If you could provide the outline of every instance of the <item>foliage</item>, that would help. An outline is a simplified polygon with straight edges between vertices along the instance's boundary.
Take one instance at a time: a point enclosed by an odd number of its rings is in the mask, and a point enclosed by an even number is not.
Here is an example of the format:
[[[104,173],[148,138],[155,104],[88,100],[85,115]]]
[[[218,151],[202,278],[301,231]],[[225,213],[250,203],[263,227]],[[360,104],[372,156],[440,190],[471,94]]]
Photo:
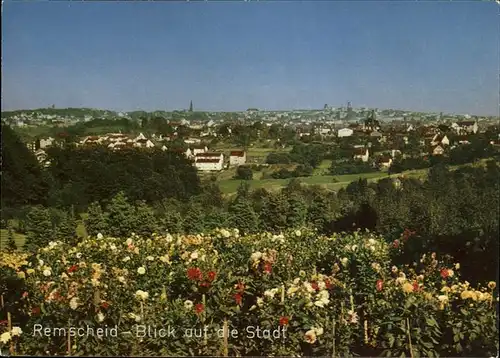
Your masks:
[[[236,171],[235,179],[248,180],[252,180],[253,176],[253,172],[251,168],[247,166],[238,166],[237,170]]]
[[[27,288],[21,311],[16,311],[13,321],[26,332],[12,337],[16,353],[26,355],[62,355],[68,353],[67,337],[49,336],[38,337],[27,333],[28,328],[42,322],[51,322],[51,327],[117,327],[119,332],[140,332],[138,325],[176,328],[176,338],[119,334],[115,337],[78,337],[70,342],[73,355],[131,355],[146,351],[163,355],[227,355],[343,356],[347,355],[428,356],[491,356],[498,351],[498,331],[495,323],[498,298],[495,281],[476,288],[460,280],[459,264],[452,265],[432,252],[410,266],[393,266],[390,261],[391,251],[395,250],[383,237],[370,233],[355,232],[351,234],[324,236],[307,229],[243,235],[236,230],[219,229],[205,234],[152,236],[131,235],[127,238],[90,237],[74,247],[60,241],[51,243],[27,262],[2,269],[23,280]],[[273,330],[287,328],[277,339],[252,336],[250,326]],[[240,334],[229,337],[227,346],[217,332],[225,323]],[[208,325],[206,336],[188,338],[185,329],[199,328]]]

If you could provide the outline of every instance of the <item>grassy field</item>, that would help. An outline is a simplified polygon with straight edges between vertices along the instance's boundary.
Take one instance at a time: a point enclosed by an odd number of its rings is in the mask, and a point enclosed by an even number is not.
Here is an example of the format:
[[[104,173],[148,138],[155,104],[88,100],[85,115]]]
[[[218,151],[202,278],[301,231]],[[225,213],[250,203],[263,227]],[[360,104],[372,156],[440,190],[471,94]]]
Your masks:
[[[26,235],[21,234],[14,231],[13,234],[14,240],[18,249],[18,250],[22,250],[26,239]],[[7,247],[8,237],[8,229],[0,229],[0,251],[5,249]],[[77,226],[76,230],[77,236],[83,238],[87,237],[87,233],[84,224],[80,221]]]
[[[0,232],[0,251],[2,251],[7,248],[8,234],[8,230],[6,229],[1,229]],[[13,233],[14,240],[18,249],[20,249],[24,246],[25,240],[25,235],[17,233]]]

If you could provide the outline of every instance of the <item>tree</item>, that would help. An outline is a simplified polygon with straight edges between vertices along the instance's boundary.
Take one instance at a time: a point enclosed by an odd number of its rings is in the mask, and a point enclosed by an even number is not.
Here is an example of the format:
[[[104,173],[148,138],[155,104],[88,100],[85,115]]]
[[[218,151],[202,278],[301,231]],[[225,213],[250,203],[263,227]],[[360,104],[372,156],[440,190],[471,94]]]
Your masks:
[[[8,231],[7,242],[7,250],[12,251],[12,252],[17,251],[17,246],[15,242],[13,232],[11,228],[10,227]]]
[[[49,210],[41,206],[33,206],[26,216],[25,224],[27,233],[25,246],[30,251],[36,250],[38,248],[47,246],[54,236],[54,232]]]
[[[234,179],[247,180],[252,180],[253,176],[253,174],[252,170],[249,166],[245,166],[241,165],[243,166],[238,166]]]
[[[258,227],[258,218],[250,203],[246,197],[239,196],[228,208],[229,218],[229,223],[230,227],[234,228],[238,228],[244,234],[249,234],[257,231]]]
[[[288,226],[292,228],[296,228],[304,226],[306,222],[307,216],[307,206],[303,199],[299,194],[293,193],[288,199],[288,205],[289,209],[287,218],[287,222]]]
[[[76,245],[77,241],[76,227],[77,223],[73,216],[65,212],[63,212],[62,216],[59,220],[58,225],[56,225],[54,234],[55,238],[71,245]]]
[[[113,197],[106,209],[105,217],[106,225],[108,229],[109,235],[116,237],[129,237],[133,231],[136,222],[135,217],[135,208],[129,203],[127,198],[123,192],[119,192],[115,197]]]
[[[87,212],[88,215],[84,222],[85,227],[88,235],[94,237],[99,233],[103,234],[108,232],[107,225],[105,216],[102,211],[100,204],[98,202],[94,202],[89,205]]]
[[[45,205],[49,189],[48,183],[46,183],[37,159],[21,140],[17,134],[8,126],[2,123],[1,128],[2,160],[1,163],[1,183],[2,193],[1,197],[2,207],[19,207],[25,205]]]
[[[144,237],[152,234],[158,231],[159,227],[157,219],[152,208],[147,205],[144,201],[140,201],[137,205],[135,211],[135,217],[134,232]]]
[[[266,231],[277,232],[283,231],[287,227],[288,223],[287,219],[288,207],[288,203],[284,195],[280,193],[281,194],[270,194],[267,199],[263,202],[263,206],[260,215],[261,229]]]
[[[184,233],[191,234],[198,234],[203,232],[205,228],[203,220],[202,221],[203,215],[203,210],[199,205],[194,203],[189,203],[188,207],[182,220],[182,228]]]
[[[162,229],[166,230],[167,232],[171,234],[180,233],[182,232],[182,218],[181,214],[177,211],[173,210],[170,210],[165,212],[163,217],[160,219]]]
[[[189,112],[193,112],[193,104],[192,100],[190,101]]]

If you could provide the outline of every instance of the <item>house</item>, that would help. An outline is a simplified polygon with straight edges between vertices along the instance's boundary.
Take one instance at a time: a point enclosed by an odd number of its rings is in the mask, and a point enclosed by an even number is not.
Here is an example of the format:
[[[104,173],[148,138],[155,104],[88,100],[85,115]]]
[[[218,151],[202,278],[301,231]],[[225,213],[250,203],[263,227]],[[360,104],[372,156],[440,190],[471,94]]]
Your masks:
[[[354,157],[353,157],[355,160],[360,159],[364,162],[367,162],[369,158],[369,150],[366,148],[355,148],[354,155]]]
[[[246,162],[246,152],[244,151],[231,151],[230,154],[229,161],[229,165],[232,166],[244,165]]]
[[[397,156],[401,155],[403,153],[400,150],[396,149],[392,149],[391,152],[391,157],[394,158]]]
[[[442,146],[440,145],[438,145],[432,149],[432,154],[435,155],[442,155],[444,152],[444,150]]]
[[[54,143],[55,139],[51,137],[50,137],[46,139],[41,139],[40,142],[40,149],[43,149],[49,147]]]
[[[34,153],[39,163],[45,167],[47,167],[50,165],[50,161],[47,160],[48,156],[46,152],[42,149],[39,149]]]
[[[474,134],[478,132],[478,125],[477,121],[459,121],[452,124],[451,127],[455,130],[457,134],[467,134],[474,133]]]
[[[201,171],[219,171],[223,169],[224,157],[223,153],[211,152],[204,153],[200,153],[195,156],[195,162],[194,164],[197,169]]]
[[[195,146],[191,146],[190,148],[193,155],[196,156],[198,154],[208,152],[208,147],[205,145],[197,145]]]
[[[137,148],[153,148],[155,145],[148,139],[139,139],[141,140],[136,140],[134,144],[133,142],[133,146]]]
[[[432,146],[443,145],[443,146],[451,144],[447,136],[443,134],[437,134],[432,138],[431,143]]]
[[[459,144],[470,144],[470,140],[469,142],[468,137],[467,135],[460,135],[462,136],[458,136],[455,138],[455,142]]]
[[[387,169],[392,165],[393,159],[388,155],[383,155],[378,158],[377,163],[378,164],[380,168]]]

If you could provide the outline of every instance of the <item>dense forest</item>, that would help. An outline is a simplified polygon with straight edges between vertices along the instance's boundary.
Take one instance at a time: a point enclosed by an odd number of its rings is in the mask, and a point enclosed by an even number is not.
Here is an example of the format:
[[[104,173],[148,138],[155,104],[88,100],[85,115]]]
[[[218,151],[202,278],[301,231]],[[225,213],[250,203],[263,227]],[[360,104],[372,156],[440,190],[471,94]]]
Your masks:
[[[118,237],[129,232],[145,235],[155,232],[171,232],[198,233],[218,227],[235,227],[246,233],[261,231],[277,232],[292,227],[313,227],[322,233],[362,230],[367,229],[384,235],[388,241],[397,246],[403,232],[409,240],[404,253],[397,258],[410,264],[424,252],[435,251],[449,255],[462,264],[464,277],[474,283],[478,279],[495,279],[498,247],[499,183],[500,168],[497,161],[491,160],[483,166],[464,166],[451,171],[445,163],[437,163],[431,167],[426,180],[386,178],[373,184],[361,179],[334,193],[318,187],[301,185],[300,180],[294,178],[283,190],[272,192],[264,189],[252,190],[243,181],[236,195],[224,198],[215,181],[201,182],[189,160],[174,152],[134,150],[115,152],[102,149],[54,148],[48,152],[52,164],[42,170],[32,154],[9,127],[2,126],[2,228],[8,227],[8,219],[18,219],[20,232],[27,234],[27,246],[32,247],[40,246],[55,238],[66,240],[77,240],[75,229],[81,213],[85,213],[85,227],[88,234],[95,235],[100,232]],[[318,150],[311,147],[310,151],[297,150],[290,155],[301,157],[313,156]],[[308,158],[303,160],[304,165],[315,166],[316,160]]]

